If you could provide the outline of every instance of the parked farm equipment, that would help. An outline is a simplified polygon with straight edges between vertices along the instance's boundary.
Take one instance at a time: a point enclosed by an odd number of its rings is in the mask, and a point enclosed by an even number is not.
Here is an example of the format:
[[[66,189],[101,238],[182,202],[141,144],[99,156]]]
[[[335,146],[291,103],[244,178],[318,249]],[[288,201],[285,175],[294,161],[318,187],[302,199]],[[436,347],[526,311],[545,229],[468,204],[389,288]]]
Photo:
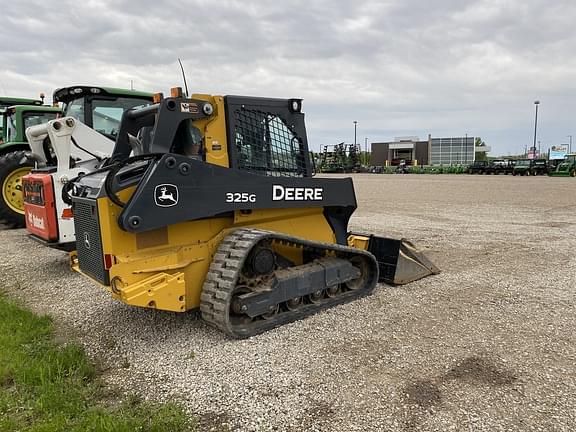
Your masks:
[[[0,221],[9,227],[23,227],[25,223],[22,178],[34,168],[38,157],[46,159],[48,166],[55,165],[55,154],[48,139],[43,141],[42,154],[35,155],[31,150],[25,134],[26,128],[53,120],[62,111],[65,116],[70,116],[91,127],[110,139],[112,144],[118,129],[121,116],[126,109],[136,106],[151,103],[152,94],[122,89],[87,86],[75,86],[57,89],[53,95],[54,104],[63,103],[63,108],[39,106],[17,106],[8,109],[4,116],[7,126],[5,133],[6,139],[0,148],[5,152],[0,159],[0,186],[2,190],[0,197]],[[72,142],[76,154],[83,160],[90,156],[89,143],[84,147],[79,143]]]
[[[568,154],[562,162],[558,164],[555,170],[549,172],[548,175],[554,177],[576,177],[576,154]]]
[[[111,158],[98,170],[70,181],[67,191],[73,203],[77,253],[71,256],[74,269],[105,286],[114,298],[135,306],[181,312],[198,308],[207,322],[234,337],[248,337],[371,293],[379,280],[397,284],[407,283],[440,271],[408,241],[348,232],[348,221],[357,204],[351,178],[314,178],[300,99],[279,99],[196,94],[190,99],[182,95],[181,89],[175,87],[170,98],[159,98],[152,106],[126,111]],[[143,128],[153,129],[155,134],[142,133],[142,139],[133,139]]]

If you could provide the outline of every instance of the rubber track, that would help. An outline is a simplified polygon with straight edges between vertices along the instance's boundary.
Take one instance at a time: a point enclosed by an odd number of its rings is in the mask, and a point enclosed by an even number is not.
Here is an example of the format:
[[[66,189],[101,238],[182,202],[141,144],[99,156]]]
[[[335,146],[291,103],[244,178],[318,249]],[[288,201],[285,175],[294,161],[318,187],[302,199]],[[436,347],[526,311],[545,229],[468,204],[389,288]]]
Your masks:
[[[373,255],[366,251],[341,245],[316,242],[309,241],[275,232],[253,229],[242,228],[233,231],[221,242],[211,264],[202,289],[200,309],[203,319],[213,326],[236,338],[246,338],[263,332],[284,324],[301,319],[339,304],[346,303],[369,294],[374,290],[378,280],[378,265]],[[295,247],[302,247],[312,251],[335,251],[337,256],[345,255],[349,258],[355,256],[363,256],[371,262],[372,272],[369,282],[364,289],[346,291],[333,298],[325,298],[321,303],[304,305],[294,311],[283,311],[270,320],[255,320],[247,326],[236,327],[230,322],[229,311],[233,293],[241,270],[248,255],[253,247],[265,239],[271,239],[278,242]]]

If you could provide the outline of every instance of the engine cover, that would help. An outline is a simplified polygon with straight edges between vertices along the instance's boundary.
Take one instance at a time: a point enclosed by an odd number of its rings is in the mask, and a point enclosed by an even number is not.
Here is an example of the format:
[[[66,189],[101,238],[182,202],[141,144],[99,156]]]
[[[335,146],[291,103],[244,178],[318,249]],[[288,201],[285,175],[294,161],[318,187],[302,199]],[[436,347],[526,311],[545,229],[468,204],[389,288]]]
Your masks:
[[[51,175],[46,173],[31,173],[23,177],[24,204],[26,227],[30,233],[46,241],[54,241],[58,240],[58,226],[53,184]]]

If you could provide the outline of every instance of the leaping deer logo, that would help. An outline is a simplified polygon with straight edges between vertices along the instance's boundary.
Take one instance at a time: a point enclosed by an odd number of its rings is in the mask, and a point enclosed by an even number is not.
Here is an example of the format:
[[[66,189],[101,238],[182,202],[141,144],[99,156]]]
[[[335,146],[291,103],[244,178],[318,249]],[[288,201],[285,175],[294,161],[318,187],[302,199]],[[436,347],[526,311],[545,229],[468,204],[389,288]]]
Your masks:
[[[167,187],[162,187],[161,189],[160,187],[161,195],[157,198],[162,201],[169,200],[175,203],[177,202],[174,198],[173,194],[171,193],[167,193]]]
[[[155,202],[157,206],[164,207],[170,207],[176,205],[178,202],[178,190],[177,186],[170,184],[162,184],[155,187]]]

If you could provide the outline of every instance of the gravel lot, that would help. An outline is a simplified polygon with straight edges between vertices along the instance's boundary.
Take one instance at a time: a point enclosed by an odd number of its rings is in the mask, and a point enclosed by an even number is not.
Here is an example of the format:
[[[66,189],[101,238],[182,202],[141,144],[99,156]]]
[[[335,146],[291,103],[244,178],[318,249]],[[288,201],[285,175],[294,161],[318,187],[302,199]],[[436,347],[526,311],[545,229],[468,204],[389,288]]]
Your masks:
[[[501,431],[576,431],[576,339],[575,324],[576,257],[576,179],[498,176],[354,175],[359,207],[352,220],[351,229],[413,239],[444,272],[438,275],[401,287],[380,286],[372,296],[244,341],[230,340],[206,325],[194,314],[175,314],[129,307],[111,300],[101,288],[68,270],[67,255],[45,248],[28,239],[23,230],[0,232],[3,258],[0,267],[4,287],[36,310],[53,314],[63,338],[77,337],[105,367],[108,381],[156,400],[181,400],[192,413],[201,415],[203,430],[281,431]]]

